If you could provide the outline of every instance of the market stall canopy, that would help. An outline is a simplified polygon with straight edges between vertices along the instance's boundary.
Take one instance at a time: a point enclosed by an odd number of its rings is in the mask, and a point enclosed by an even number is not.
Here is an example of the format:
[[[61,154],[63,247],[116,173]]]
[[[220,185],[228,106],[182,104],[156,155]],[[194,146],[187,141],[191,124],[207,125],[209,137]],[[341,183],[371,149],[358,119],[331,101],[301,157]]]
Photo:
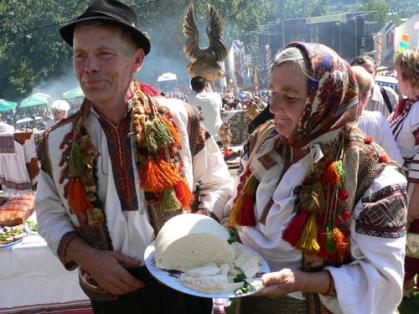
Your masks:
[[[80,86],[78,86],[74,88],[65,92],[62,94],[62,98],[67,100],[82,97],[84,97],[84,94]]]
[[[13,102],[2,99],[0,99],[0,112],[8,111],[13,110],[16,108],[17,104],[16,102]]]
[[[42,105],[47,105],[49,104],[51,99],[49,95],[40,93],[36,93],[26,98],[20,103],[19,108],[25,108],[37,106]]]
[[[157,82],[168,81],[177,80],[177,78],[176,74],[169,72],[161,74],[158,78],[157,81]]]

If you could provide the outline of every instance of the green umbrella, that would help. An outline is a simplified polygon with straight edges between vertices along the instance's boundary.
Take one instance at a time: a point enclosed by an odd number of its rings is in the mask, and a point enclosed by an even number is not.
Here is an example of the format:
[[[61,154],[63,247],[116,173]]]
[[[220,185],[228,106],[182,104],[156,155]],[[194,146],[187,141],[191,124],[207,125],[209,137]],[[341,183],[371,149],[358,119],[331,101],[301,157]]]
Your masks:
[[[50,97],[48,95],[40,93],[36,93],[24,99],[20,104],[19,108],[25,108],[32,107],[40,105],[48,105],[50,101]]]
[[[67,100],[76,98],[80,97],[84,97],[84,94],[80,86],[78,86],[62,94],[62,98]]]
[[[9,101],[3,100],[5,99],[0,99],[0,112],[14,110],[16,108],[17,104],[17,103]]]

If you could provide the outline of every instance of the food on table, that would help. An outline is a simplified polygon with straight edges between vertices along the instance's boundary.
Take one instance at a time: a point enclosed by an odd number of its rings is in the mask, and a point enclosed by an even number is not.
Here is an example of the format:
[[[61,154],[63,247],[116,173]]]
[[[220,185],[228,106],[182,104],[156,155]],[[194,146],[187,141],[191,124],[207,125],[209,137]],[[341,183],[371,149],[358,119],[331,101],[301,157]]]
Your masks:
[[[7,202],[0,206],[0,225],[5,226],[14,226],[19,225],[24,223],[29,216],[33,213],[35,205],[34,204],[34,194],[26,194],[10,197]]]
[[[18,226],[12,227],[0,227],[0,246],[3,246],[14,242],[27,235],[26,234],[23,224]]]

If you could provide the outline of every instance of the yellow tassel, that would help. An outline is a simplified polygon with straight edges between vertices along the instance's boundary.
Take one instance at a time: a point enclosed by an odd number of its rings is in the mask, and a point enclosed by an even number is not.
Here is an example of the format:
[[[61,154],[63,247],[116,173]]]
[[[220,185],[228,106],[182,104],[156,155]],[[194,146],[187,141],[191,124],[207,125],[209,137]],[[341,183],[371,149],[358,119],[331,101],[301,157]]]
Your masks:
[[[304,188],[304,189],[300,195],[301,195],[302,208],[310,213],[321,213],[324,209],[324,203],[325,203],[323,191],[323,186],[320,181],[313,183],[310,187]]]
[[[169,188],[164,190],[160,199],[160,203],[161,209],[167,211],[176,210],[181,208],[181,204],[177,197],[176,198],[176,193],[174,189],[173,188]]]
[[[298,249],[304,252],[317,253],[319,252],[320,248],[317,238],[318,230],[316,221],[315,214],[311,214],[306,223],[303,230],[299,240],[298,239],[297,245],[297,249]]]
[[[231,228],[237,225],[237,221],[239,213],[243,203],[243,198],[242,196],[238,198],[233,207],[230,213],[229,220],[229,227]]]

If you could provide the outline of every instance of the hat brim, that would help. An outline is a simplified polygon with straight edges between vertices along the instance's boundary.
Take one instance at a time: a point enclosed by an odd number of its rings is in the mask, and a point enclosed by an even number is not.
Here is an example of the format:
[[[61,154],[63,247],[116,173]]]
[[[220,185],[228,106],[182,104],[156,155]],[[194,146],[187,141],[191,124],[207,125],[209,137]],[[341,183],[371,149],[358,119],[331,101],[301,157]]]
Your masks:
[[[101,21],[108,21],[114,24],[118,24],[131,32],[135,39],[138,46],[144,50],[146,56],[150,51],[150,41],[142,32],[135,28],[130,25],[121,22],[113,18],[105,16],[89,16],[91,17],[86,17],[69,23],[60,28],[59,32],[64,41],[72,47],[73,45],[73,40],[74,30],[77,25],[83,22],[88,21],[92,21],[96,20]]]

